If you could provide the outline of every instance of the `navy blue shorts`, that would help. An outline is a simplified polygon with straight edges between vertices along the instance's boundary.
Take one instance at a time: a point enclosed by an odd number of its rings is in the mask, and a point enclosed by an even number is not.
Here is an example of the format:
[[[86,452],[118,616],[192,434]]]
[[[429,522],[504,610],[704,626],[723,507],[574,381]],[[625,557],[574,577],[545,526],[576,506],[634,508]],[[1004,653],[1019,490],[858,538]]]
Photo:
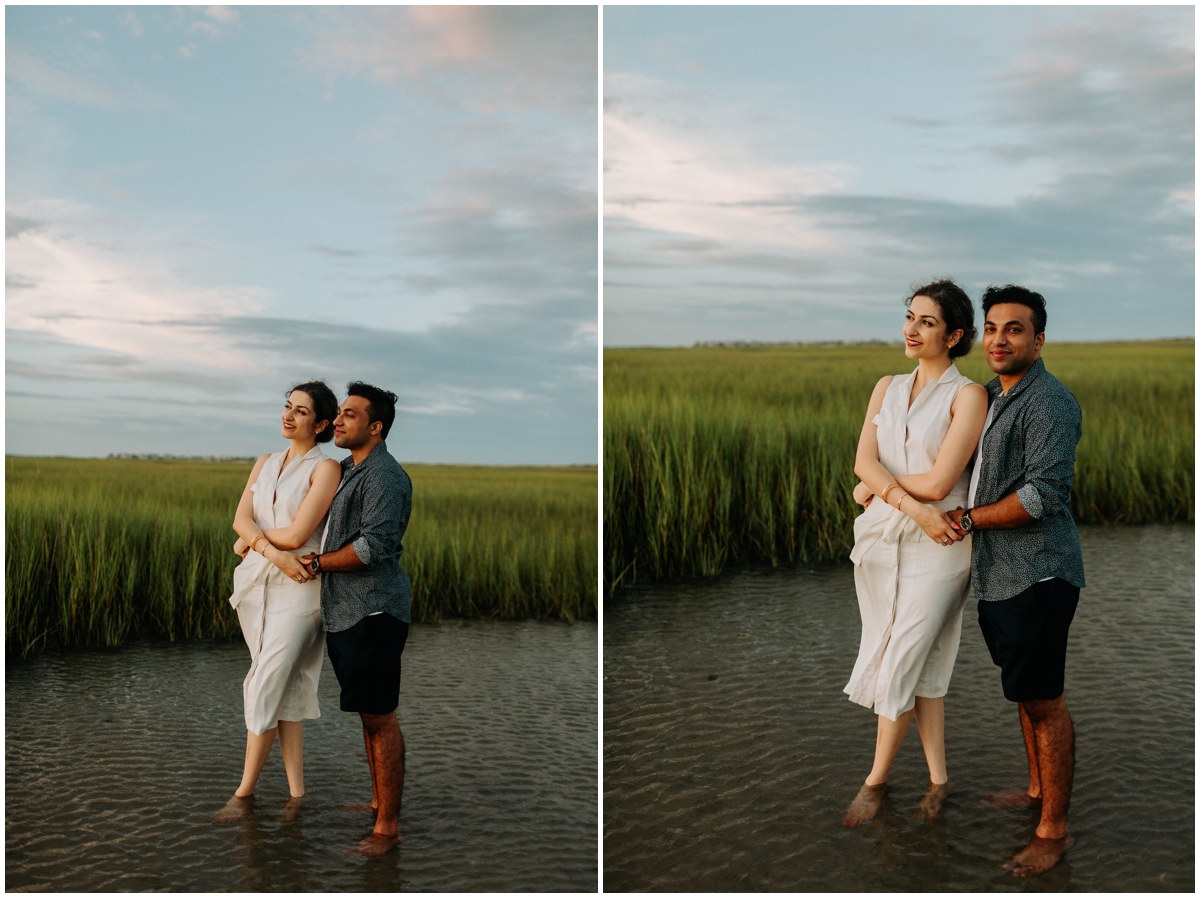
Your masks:
[[[1065,659],[1069,628],[1077,606],[1080,589],[1062,578],[1036,583],[1007,601],[978,601],[979,623],[994,663],[1000,667],[1004,694],[1009,701],[1018,702],[1056,699],[1064,692]]]
[[[388,714],[398,707],[401,672],[401,658],[410,625],[384,613],[365,617],[347,630],[326,633],[326,643],[333,668],[341,687],[340,705],[341,711],[374,714]]]

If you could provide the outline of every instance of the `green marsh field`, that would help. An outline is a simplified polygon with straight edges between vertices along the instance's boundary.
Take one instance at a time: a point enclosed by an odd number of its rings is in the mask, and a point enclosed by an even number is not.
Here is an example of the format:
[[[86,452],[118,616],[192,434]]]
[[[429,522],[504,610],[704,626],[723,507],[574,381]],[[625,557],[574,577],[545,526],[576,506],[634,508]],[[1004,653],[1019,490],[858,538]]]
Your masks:
[[[871,390],[881,376],[913,370],[901,345],[712,345],[677,349],[609,349],[604,352],[604,572],[607,591],[639,582],[717,574],[729,563],[746,560],[780,562],[845,560],[852,546],[852,521],[861,509],[852,501],[854,454]],[[1072,391],[1082,407],[1084,434],[1078,447],[1071,510],[1080,524],[1194,521],[1194,340],[1165,341],[1048,344],[1042,355],[1048,369]],[[978,346],[956,364],[962,373],[983,384],[993,377]]]
[[[233,553],[232,517],[250,470],[251,463],[159,460],[37,458],[7,457],[6,468],[6,655],[24,657],[46,646],[117,646],[131,635],[160,635],[173,639],[235,636],[240,632],[235,611],[227,603],[238,558]],[[595,618],[597,607],[597,469],[440,466],[405,464],[414,484],[414,503],[402,561],[413,582],[413,613],[415,621],[436,621],[444,616],[560,619]]]

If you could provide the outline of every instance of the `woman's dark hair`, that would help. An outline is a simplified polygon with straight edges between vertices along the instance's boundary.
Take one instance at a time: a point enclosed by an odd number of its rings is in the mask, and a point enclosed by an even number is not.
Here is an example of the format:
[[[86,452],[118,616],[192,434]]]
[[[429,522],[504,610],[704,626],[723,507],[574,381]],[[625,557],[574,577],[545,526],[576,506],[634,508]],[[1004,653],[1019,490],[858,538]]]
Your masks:
[[[291,393],[298,390],[304,392],[311,398],[313,404],[314,426],[325,420],[328,425],[314,436],[317,443],[329,442],[333,437],[333,421],[338,413],[338,404],[335,394],[323,381],[318,380],[297,384],[291,387],[286,395],[290,397]]]
[[[960,328],[964,332],[959,341],[949,349],[949,356],[954,359],[967,355],[978,333],[974,324],[974,308],[967,294],[950,279],[940,279],[924,286],[914,288],[905,301],[906,307],[918,296],[925,296],[937,303],[945,322],[947,336]]]
[[[370,425],[378,421],[383,422],[381,437],[386,439],[395,417],[395,405],[398,398],[396,394],[363,382],[352,382],[347,384],[347,396],[360,396],[368,400],[368,421]]]
[[[1035,336],[1045,330],[1047,317],[1044,297],[1040,294],[1022,287],[1010,284],[1001,287],[989,286],[984,293],[981,302],[985,317],[987,313],[994,304],[1011,303],[1024,305],[1030,309]]]

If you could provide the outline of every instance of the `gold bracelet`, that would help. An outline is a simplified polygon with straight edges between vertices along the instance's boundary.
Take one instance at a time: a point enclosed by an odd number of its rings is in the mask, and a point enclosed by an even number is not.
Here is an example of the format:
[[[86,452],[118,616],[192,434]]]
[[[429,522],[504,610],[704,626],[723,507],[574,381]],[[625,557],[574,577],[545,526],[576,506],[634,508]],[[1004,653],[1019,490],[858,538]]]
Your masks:
[[[256,543],[261,539],[266,539],[265,534],[261,534],[257,537],[255,537],[251,544],[251,551],[258,551],[255,547]]]
[[[887,502],[887,497],[890,490],[898,486],[899,486],[898,482],[894,481],[885,486],[880,496],[886,504]]]

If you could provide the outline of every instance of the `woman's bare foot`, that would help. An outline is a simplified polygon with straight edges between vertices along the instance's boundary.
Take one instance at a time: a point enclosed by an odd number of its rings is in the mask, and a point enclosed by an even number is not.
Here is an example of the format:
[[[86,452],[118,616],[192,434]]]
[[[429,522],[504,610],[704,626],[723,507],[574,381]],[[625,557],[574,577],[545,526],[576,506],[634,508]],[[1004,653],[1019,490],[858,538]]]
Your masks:
[[[990,793],[982,799],[981,803],[1000,808],[1028,808],[1041,807],[1041,796],[1031,796],[1026,789],[1011,789]]]
[[[877,815],[880,808],[883,796],[887,790],[887,782],[876,785],[864,784],[849,807],[843,822],[847,826],[853,827],[862,825],[872,819]]]
[[[373,832],[368,837],[358,842],[347,851],[351,856],[369,858],[381,856],[389,851],[402,841],[399,832],[392,834],[381,834]]]
[[[948,781],[941,784],[931,784],[929,788],[923,797],[918,810],[918,818],[923,822],[928,823],[940,816],[944,802],[950,791],[952,785]]]
[[[244,796],[240,796],[236,794],[228,800],[225,806],[213,816],[216,823],[232,823],[244,818],[254,801],[254,793]]]
[[[302,807],[310,802],[310,796],[306,793],[300,797],[293,796],[284,804],[282,815],[285,822],[291,823],[297,818]]]
[[[1050,839],[1034,836],[1026,848],[1020,852],[1010,861],[1002,866],[1006,869],[1012,870],[1014,876],[1023,878],[1039,875],[1054,867],[1061,859],[1065,852],[1076,843],[1069,833],[1059,839]]]

